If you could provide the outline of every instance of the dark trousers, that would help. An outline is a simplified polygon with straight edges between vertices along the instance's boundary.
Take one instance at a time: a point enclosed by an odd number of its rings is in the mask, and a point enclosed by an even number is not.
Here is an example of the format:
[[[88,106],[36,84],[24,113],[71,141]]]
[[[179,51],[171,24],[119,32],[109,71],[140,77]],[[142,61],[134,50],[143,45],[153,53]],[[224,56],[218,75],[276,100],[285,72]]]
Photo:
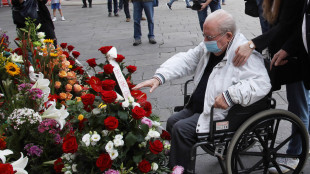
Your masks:
[[[129,0],[122,0],[123,2],[124,8],[124,12],[126,16],[126,18],[130,18],[129,5]]]
[[[183,166],[185,170],[185,172],[188,167],[189,162],[190,164],[190,152],[191,148],[197,141],[196,127],[197,125],[198,119],[200,115],[199,113],[193,113],[191,110],[187,109],[183,109],[183,110],[172,115],[167,121],[166,129],[171,135],[171,146],[170,151],[169,166],[172,168],[177,165]]]
[[[87,7],[85,6],[87,6],[86,1],[87,0],[82,0],[83,3],[83,6]],[[92,5],[92,0],[88,0],[89,6],[90,8]]]
[[[113,0],[114,13],[115,15],[118,11],[118,4],[117,0]],[[108,0],[108,12],[111,13],[112,11],[112,0]]]

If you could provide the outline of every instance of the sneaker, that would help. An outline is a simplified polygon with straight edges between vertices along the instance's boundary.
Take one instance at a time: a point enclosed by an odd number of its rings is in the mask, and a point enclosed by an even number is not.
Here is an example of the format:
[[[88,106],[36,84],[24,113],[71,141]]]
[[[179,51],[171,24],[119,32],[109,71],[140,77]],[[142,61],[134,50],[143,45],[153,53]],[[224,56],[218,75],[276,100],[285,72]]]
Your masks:
[[[142,20],[146,20],[146,18],[142,16],[141,19]]]
[[[115,17],[119,17],[119,14],[117,13],[114,14]]]
[[[299,159],[287,158],[277,158],[277,160],[276,160],[279,165],[280,169],[283,172],[281,173],[286,173],[290,171],[291,169],[295,169],[297,166],[299,162]],[[272,167],[268,169],[269,171],[269,173],[274,174],[278,174],[278,172],[276,168],[274,167]]]
[[[126,18],[126,22],[130,22],[130,18]]]
[[[167,7],[171,10],[172,10],[171,5],[168,3],[166,3]]]
[[[154,44],[156,44],[157,43],[155,39],[153,38],[149,38],[149,43]]]
[[[62,21],[65,21],[65,19],[63,15],[61,18]]]
[[[53,22],[57,20],[56,16],[55,18],[54,16],[52,20]]]
[[[109,12],[108,17],[112,17],[112,14],[110,13]]]
[[[137,46],[141,44],[141,39],[135,39],[134,44],[133,42],[133,46]]]
[[[226,5],[226,3],[222,3],[222,5]]]
[[[187,5],[186,8],[192,8],[192,6],[191,5]]]

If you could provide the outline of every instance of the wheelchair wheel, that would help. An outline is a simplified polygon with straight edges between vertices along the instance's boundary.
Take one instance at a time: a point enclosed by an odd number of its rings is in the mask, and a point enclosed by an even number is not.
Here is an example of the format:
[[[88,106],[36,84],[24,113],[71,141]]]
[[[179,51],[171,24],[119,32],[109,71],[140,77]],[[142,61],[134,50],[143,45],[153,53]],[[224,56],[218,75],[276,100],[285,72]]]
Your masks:
[[[228,148],[226,162],[228,174],[245,173],[268,173],[268,168],[274,167],[279,173],[283,173],[280,168],[279,159],[284,158],[299,159],[299,162],[293,173],[296,174],[300,173],[307,159],[309,148],[309,142],[308,133],[302,122],[297,116],[290,112],[283,110],[272,109],[261,112],[253,116],[243,124],[236,132],[232,139]],[[302,152],[298,155],[292,155],[286,154],[287,147],[291,139],[296,136],[300,136],[302,143]],[[296,131],[292,134],[291,130],[292,125],[296,127]]]

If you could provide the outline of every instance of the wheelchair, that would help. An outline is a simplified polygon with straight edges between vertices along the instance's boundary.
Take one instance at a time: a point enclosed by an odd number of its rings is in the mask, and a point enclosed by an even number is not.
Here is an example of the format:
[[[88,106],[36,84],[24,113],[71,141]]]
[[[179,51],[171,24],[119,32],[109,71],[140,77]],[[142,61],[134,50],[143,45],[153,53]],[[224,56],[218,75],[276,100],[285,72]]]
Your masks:
[[[240,105],[234,105],[229,111],[227,117],[223,120],[213,120],[213,107],[211,108],[210,119],[210,131],[206,134],[198,134],[198,140],[191,150],[191,160],[186,173],[195,174],[196,152],[198,147],[211,155],[216,157],[224,174],[237,174],[260,173],[267,174],[270,167],[275,167],[277,171],[281,174],[280,166],[290,169],[293,174],[301,173],[304,165],[307,162],[309,149],[309,139],[307,130],[301,120],[294,114],[288,111],[279,109],[275,109],[276,104],[276,100],[271,98],[271,94],[249,106],[243,107]],[[302,143],[302,152],[298,155],[292,155],[286,154],[287,145],[294,136],[300,136]],[[299,159],[299,163],[295,169],[290,168],[277,162],[277,158],[295,158]],[[187,93],[188,84],[193,80],[189,80],[185,83],[184,90],[184,104],[186,104],[190,97]],[[178,106],[174,108],[175,113],[182,110],[185,106]],[[292,126],[296,127],[292,134],[290,130]],[[283,132],[287,134],[283,136]]]

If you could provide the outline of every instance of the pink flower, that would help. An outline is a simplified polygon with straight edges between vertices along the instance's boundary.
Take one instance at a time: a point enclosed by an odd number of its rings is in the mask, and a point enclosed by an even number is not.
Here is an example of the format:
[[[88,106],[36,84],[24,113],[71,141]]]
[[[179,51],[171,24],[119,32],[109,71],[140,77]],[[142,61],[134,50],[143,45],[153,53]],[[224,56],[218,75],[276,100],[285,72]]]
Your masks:
[[[107,170],[104,174],[120,174],[119,171],[111,169]]]
[[[184,170],[185,169],[181,166],[177,166],[179,165],[175,166],[174,167],[172,171],[172,174],[183,174]]]
[[[152,126],[152,121],[149,119],[145,117],[143,117],[141,121],[141,123],[148,125],[150,129]]]

